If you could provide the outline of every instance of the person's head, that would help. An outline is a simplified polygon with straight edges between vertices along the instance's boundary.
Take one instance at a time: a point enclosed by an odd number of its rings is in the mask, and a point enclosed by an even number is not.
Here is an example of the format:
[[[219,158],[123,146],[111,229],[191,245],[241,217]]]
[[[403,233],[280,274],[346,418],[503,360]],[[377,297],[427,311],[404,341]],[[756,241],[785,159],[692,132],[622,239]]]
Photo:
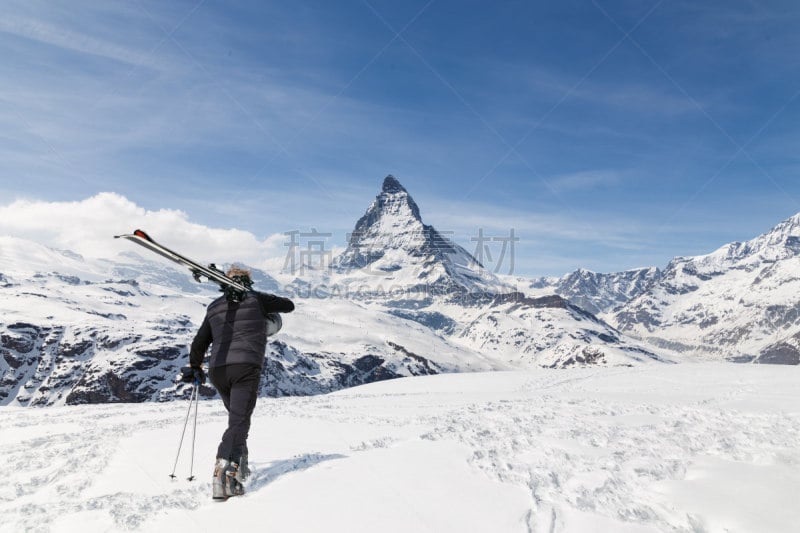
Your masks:
[[[242,286],[247,290],[251,290],[253,283],[251,277],[251,271],[240,266],[232,265],[225,274],[228,277]],[[247,293],[230,286],[226,286],[220,289],[224,292],[227,299],[232,302],[239,302],[243,301]]]
[[[237,265],[232,265],[225,274],[232,279],[246,285],[252,283],[251,270],[241,267]]]

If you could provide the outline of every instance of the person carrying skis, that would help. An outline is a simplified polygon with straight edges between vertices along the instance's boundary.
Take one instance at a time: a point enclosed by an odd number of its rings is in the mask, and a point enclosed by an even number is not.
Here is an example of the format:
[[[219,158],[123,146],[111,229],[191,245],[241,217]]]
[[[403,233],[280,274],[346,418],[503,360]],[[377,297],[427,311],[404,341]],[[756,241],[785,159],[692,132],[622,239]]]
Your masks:
[[[294,303],[289,299],[252,290],[251,271],[233,266],[226,275],[250,290],[243,292],[229,287],[224,290],[225,294],[208,305],[206,315],[191,345],[190,358],[193,379],[204,383],[206,374],[201,370],[206,351],[211,346],[208,374],[211,382],[219,393],[228,412],[228,426],[219,444],[213,477],[212,496],[216,501],[244,493],[242,482],[249,476],[247,441],[252,413],[256,404],[267,344],[267,337],[277,332],[283,324],[279,314],[294,311]]]

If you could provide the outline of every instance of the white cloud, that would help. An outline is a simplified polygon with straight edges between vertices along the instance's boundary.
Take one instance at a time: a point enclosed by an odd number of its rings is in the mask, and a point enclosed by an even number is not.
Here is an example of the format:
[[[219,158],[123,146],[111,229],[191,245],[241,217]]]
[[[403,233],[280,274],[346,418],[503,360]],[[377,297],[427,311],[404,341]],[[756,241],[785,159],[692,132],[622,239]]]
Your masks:
[[[18,200],[8,205],[0,206],[0,234],[26,239],[59,249],[66,249],[91,258],[114,258],[120,253],[133,251],[147,255],[147,251],[124,240],[114,240],[114,235],[133,232],[136,228],[144,230],[160,243],[202,263],[215,262],[219,263],[242,262],[255,267],[262,267],[273,264],[287,252],[284,244],[286,237],[282,234],[276,234],[260,239],[250,232],[233,228],[213,228],[191,222],[185,212],[170,209],[146,210],[118,194],[105,192],[80,201],[70,202],[50,202],[34,200]]]

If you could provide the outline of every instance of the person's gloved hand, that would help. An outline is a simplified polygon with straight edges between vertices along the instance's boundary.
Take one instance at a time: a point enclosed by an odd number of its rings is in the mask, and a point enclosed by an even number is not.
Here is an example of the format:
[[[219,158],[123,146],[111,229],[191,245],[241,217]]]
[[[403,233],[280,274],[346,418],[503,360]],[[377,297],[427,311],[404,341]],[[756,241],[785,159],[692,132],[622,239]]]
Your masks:
[[[182,367],[181,370],[181,376],[180,381],[188,383],[203,384],[206,382],[206,375],[202,368],[196,367]]]

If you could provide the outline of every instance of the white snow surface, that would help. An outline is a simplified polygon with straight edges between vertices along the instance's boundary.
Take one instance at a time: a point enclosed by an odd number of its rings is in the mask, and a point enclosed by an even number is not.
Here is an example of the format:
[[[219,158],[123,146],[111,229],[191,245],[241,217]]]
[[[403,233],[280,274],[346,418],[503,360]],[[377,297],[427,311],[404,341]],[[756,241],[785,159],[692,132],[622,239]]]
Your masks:
[[[248,443],[254,472],[244,496],[221,503],[211,501],[211,471],[217,443],[227,421],[220,401],[200,401],[194,469],[197,479],[189,482],[189,432],[174,481],[170,477],[188,402],[53,407],[46,409],[0,407],[0,439],[4,480],[0,487],[0,533],[37,532],[177,531],[374,532],[791,532],[800,522],[797,489],[800,482],[800,367],[704,363],[436,375],[387,381],[316,397],[259,399]]]

